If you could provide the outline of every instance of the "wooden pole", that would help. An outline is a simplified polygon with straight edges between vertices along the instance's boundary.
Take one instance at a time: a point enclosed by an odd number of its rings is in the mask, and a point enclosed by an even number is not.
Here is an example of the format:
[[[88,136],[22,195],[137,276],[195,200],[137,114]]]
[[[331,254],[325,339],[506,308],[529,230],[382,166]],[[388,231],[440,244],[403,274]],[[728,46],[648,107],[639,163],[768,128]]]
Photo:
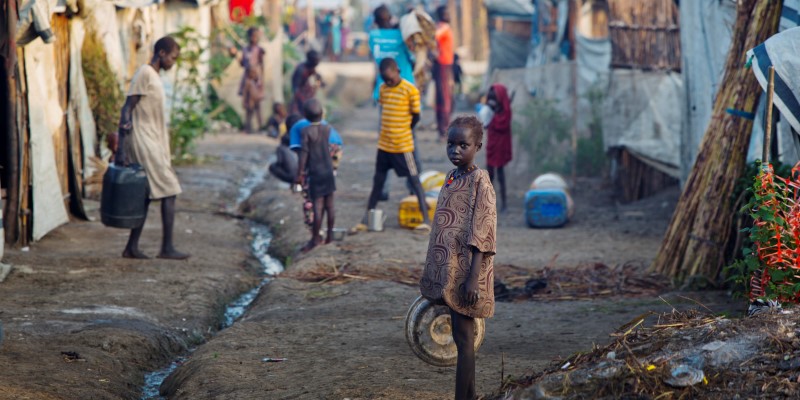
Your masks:
[[[576,31],[578,22],[579,10],[579,0],[571,0],[569,7],[568,38],[571,44],[570,49],[570,53],[572,60],[571,76],[572,86],[572,120],[571,145],[572,155],[571,178],[574,187],[577,182],[577,163],[578,135],[578,71],[577,60],[576,37]]]
[[[5,226],[5,237],[0,239],[10,243],[16,243],[19,236],[19,212],[21,179],[20,174],[20,159],[21,149],[17,113],[18,90],[17,86],[18,72],[16,41],[9,39],[6,57],[5,56],[8,91],[8,119],[6,127],[9,138],[7,183],[7,199],[3,211],[3,222]],[[17,12],[17,6],[16,1],[8,1],[5,7],[5,12],[7,31],[6,38],[13,38],[16,32]]]
[[[772,135],[773,115],[774,82],[774,67],[770,66],[768,70],[769,71],[767,92],[767,101],[765,113],[766,113],[762,159],[762,169],[769,168],[770,160]]]
[[[467,59],[473,59],[474,55],[472,44],[472,27],[474,23],[473,6],[472,0],[461,0],[461,10],[462,14],[461,23],[462,40],[461,44],[466,48],[466,53],[462,55]]]
[[[268,25],[269,33],[274,36],[279,32],[277,31],[282,29],[282,0],[269,0],[264,3],[263,11],[268,21]]]
[[[306,44],[307,50],[312,49],[313,44],[316,39],[316,23],[314,13],[313,0],[306,0],[306,15],[307,23],[306,40]]]

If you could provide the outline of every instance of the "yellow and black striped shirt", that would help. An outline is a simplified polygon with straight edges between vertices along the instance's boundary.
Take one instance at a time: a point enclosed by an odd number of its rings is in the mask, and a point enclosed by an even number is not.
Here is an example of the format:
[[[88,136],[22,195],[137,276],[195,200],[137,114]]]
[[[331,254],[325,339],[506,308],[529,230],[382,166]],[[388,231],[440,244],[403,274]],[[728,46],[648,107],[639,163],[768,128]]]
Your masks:
[[[382,106],[381,123],[381,130],[378,145],[379,149],[389,153],[404,153],[414,151],[413,137],[411,128],[412,114],[419,114],[421,110],[420,93],[414,85],[403,79],[398,85],[391,87],[384,83],[380,88],[379,101]]]

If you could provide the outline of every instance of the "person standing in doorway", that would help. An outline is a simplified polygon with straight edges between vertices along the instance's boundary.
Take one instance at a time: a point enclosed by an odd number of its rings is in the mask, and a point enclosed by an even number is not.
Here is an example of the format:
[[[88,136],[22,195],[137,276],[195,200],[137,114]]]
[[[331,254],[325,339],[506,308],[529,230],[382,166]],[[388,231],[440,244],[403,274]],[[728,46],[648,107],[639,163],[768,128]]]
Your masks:
[[[436,102],[435,106],[437,122],[437,126],[440,141],[444,140],[449,123],[452,109],[452,86],[454,54],[455,54],[453,33],[450,24],[450,15],[446,6],[441,6],[436,9],[437,23],[436,37],[438,53],[434,67],[434,76],[436,91]]]
[[[159,258],[180,260],[187,259],[190,255],[176,250],[173,244],[176,196],[182,192],[177,175],[171,165],[170,137],[167,127],[164,109],[165,95],[159,72],[170,70],[174,65],[180,54],[180,46],[172,37],[166,36],[156,42],[153,57],[149,63],[139,67],[132,80],[126,101],[121,111],[119,126],[119,153],[115,160],[116,165],[126,165],[130,162],[140,164],[146,172],[150,190],[148,203],[153,200],[161,200],[161,207],[163,238]],[[132,230],[127,244],[122,256],[126,258],[144,259],[148,258],[139,248],[139,241],[144,225]]]

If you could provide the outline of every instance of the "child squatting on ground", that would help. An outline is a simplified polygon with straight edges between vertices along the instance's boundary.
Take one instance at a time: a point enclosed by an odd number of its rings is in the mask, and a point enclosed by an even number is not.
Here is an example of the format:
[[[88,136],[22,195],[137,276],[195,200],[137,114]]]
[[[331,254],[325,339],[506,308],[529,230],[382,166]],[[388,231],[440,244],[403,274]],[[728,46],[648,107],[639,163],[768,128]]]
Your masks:
[[[304,112],[306,119],[312,124],[302,129],[298,174],[295,182],[301,185],[308,176],[309,196],[313,204],[313,213],[312,238],[302,251],[306,252],[323,242],[320,233],[323,215],[327,214],[327,231],[326,244],[332,242],[335,215],[334,210],[334,193],[336,189],[333,162],[329,146],[331,126],[322,123],[323,112],[321,104],[313,98],[304,104]]]
[[[290,135],[284,134],[280,139],[280,145],[275,149],[276,161],[269,165],[269,171],[273,176],[286,183],[293,184],[298,174],[298,154],[290,149]],[[287,129],[291,129],[294,124],[302,118],[294,114],[287,117],[285,123]]]
[[[456,375],[455,400],[475,399],[475,355],[474,346],[475,318],[488,318],[494,315],[494,292],[493,260],[496,250],[496,231],[497,215],[495,194],[487,172],[479,169],[474,162],[475,156],[482,146],[483,130],[481,122],[474,116],[456,118],[450,125],[447,132],[447,156],[457,168],[448,173],[445,185],[440,191],[420,288],[421,294],[434,303],[447,305],[451,310],[452,332],[458,353]]]

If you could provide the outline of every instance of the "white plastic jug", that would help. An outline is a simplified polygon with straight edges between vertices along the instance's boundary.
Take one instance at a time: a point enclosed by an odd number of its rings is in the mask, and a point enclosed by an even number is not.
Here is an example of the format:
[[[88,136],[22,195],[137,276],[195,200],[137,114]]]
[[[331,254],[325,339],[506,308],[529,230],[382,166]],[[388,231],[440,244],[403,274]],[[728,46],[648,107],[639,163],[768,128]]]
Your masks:
[[[382,210],[378,209],[370,209],[368,215],[368,221],[367,225],[369,231],[379,232],[384,230],[384,225],[386,217]]]

